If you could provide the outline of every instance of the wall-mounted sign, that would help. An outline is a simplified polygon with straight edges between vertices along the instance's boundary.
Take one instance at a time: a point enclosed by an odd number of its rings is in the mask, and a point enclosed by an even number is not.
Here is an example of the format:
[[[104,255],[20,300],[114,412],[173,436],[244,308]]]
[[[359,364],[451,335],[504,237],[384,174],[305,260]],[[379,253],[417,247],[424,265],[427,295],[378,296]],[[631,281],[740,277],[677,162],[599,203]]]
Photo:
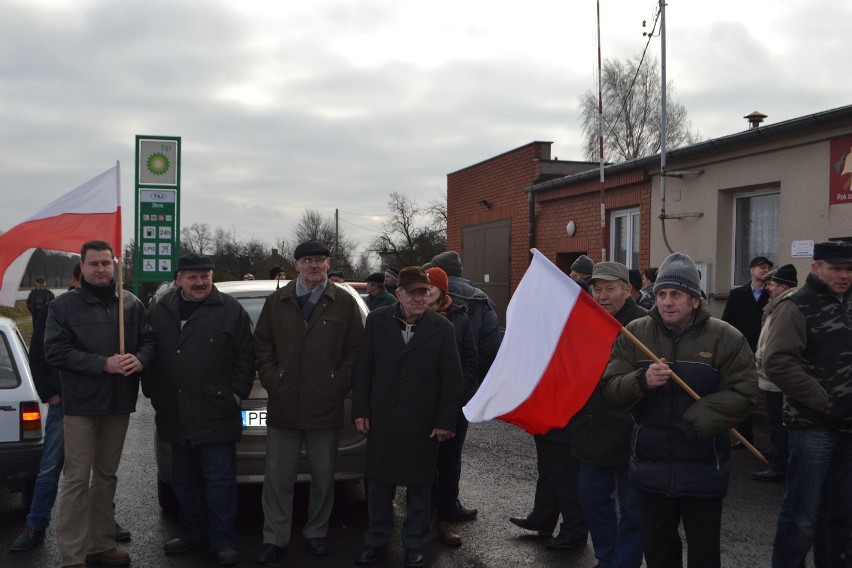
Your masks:
[[[852,136],[845,137],[832,139],[830,143],[829,185],[830,197],[829,204],[852,203]]]
[[[178,141],[169,139],[152,139],[138,138],[138,158],[139,162],[137,184],[147,186],[163,186],[176,187],[179,179]]]
[[[809,258],[813,256],[814,242],[813,240],[798,240],[792,241],[791,248],[791,258]]]

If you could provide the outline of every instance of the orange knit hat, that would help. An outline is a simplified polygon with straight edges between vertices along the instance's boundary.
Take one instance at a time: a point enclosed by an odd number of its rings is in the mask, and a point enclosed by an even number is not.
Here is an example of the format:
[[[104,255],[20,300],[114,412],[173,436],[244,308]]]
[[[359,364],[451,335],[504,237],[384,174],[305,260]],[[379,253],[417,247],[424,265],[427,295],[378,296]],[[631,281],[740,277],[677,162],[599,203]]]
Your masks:
[[[431,284],[437,287],[446,294],[448,293],[448,277],[446,272],[442,269],[438,267],[433,267],[426,270]]]

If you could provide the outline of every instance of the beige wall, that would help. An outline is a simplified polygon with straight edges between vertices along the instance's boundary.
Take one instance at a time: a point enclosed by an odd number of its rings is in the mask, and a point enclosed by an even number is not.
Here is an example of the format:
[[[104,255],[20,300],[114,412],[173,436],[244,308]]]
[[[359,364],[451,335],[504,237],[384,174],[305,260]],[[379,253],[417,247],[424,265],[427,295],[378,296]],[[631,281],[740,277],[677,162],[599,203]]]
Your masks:
[[[781,233],[779,247],[779,258],[773,260],[777,266],[789,263],[796,265],[801,282],[810,269],[811,259],[791,259],[791,243],[797,240],[811,240],[818,242],[833,238],[852,236],[852,203],[829,205],[828,183],[829,173],[829,138],[849,134],[849,128],[832,131],[763,146],[716,154],[711,158],[677,162],[668,159],[667,171],[703,170],[703,174],[666,178],[666,214],[702,212],[703,216],[669,220],[665,223],[667,239],[673,250],[687,253],[697,262],[710,262],[708,294],[727,294],[731,286],[733,247],[732,209],[734,196],[746,191],[776,188],[780,190]],[[651,265],[658,266],[669,253],[664,241],[661,223],[658,218],[661,212],[660,177],[657,170],[653,175],[651,210]],[[710,301],[715,315],[719,315],[724,305],[724,300]]]

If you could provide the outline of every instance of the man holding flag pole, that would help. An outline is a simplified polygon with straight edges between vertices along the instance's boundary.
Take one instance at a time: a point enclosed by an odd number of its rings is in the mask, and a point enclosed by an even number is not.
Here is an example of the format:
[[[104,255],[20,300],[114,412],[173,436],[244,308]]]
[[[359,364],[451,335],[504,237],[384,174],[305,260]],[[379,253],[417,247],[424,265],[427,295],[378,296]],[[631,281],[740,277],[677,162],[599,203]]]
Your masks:
[[[615,343],[611,359],[602,380],[605,396],[614,406],[630,411],[635,420],[628,477],[638,493],[642,529],[643,551],[648,568],[682,566],[682,547],[678,526],[683,520],[689,567],[719,567],[721,563],[720,544],[722,501],[727,491],[730,474],[728,430],[748,416],[756,401],[758,390],[753,354],[745,338],[732,326],[710,316],[709,307],[702,299],[696,265],[688,255],[673,252],[661,265],[654,287],[656,302],[648,316],[630,323]]]

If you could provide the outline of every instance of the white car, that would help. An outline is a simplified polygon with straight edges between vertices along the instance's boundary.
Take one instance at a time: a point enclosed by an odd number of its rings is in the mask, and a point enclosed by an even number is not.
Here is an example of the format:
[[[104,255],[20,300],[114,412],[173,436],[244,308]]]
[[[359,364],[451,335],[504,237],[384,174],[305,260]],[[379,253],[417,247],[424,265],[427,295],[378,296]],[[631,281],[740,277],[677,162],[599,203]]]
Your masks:
[[[33,382],[29,366],[26,344],[14,321],[0,316],[0,483],[21,491],[24,509],[29,509],[42,455],[44,430],[43,423],[46,416],[46,405],[41,404]]]
[[[256,377],[250,395],[242,403],[243,437],[236,445],[237,461],[237,484],[262,484],[264,479],[266,455],[266,410],[268,395]],[[366,462],[367,437],[356,430],[350,416],[351,395],[347,395],[344,406],[344,426],[341,431],[335,468],[335,479],[340,481],[363,479]],[[289,281],[261,280],[216,282],[215,285],[219,291],[230,295],[239,301],[251,318],[252,324],[256,324],[267,296],[275,291],[278,286],[284,287]],[[156,453],[159,503],[165,513],[177,512],[178,504],[171,487],[171,445],[156,441]],[[356,299],[364,322],[369,310],[357,291],[345,283],[336,285],[345,290]],[[299,466],[298,482],[310,481],[306,455],[303,450]]]

